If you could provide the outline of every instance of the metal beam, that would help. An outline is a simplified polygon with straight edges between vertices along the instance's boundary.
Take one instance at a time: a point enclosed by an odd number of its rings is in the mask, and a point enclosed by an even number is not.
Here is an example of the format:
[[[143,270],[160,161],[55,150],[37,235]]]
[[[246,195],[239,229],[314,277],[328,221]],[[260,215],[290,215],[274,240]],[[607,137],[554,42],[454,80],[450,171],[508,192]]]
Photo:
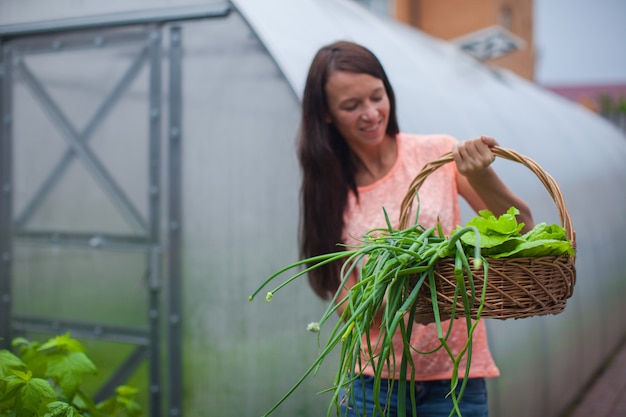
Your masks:
[[[153,243],[143,236],[100,233],[81,233],[62,231],[19,231],[13,234],[16,241],[22,244],[27,244],[39,246],[58,246],[88,248],[101,250],[122,251],[137,251],[148,253]]]
[[[143,346],[149,346],[150,343],[147,329],[142,327],[118,326],[91,322],[84,322],[72,320],[51,319],[42,317],[21,315],[13,317],[13,329],[18,332],[32,333],[57,334],[70,332],[72,337],[132,344]]]
[[[42,54],[57,53],[61,52],[93,50],[105,50],[109,48],[116,48],[122,46],[143,43],[146,41],[146,31],[143,25],[135,27],[127,27],[119,29],[95,29],[85,30],[78,32],[54,32],[47,34],[45,33],[26,37],[4,38],[10,41],[13,48],[16,52],[16,56],[21,55],[26,55],[30,56]]]
[[[4,38],[73,31],[101,28],[107,28],[158,23],[167,23],[179,21],[221,17],[227,16],[231,10],[229,3],[225,2],[221,4],[207,4],[191,6],[181,6],[138,11],[134,11],[88,16],[77,18],[60,19],[41,22],[0,26],[0,38]]]
[[[149,350],[143,346],[138,346],[132,351],[126,359],[100,388],[94,396],[93,398],[96,403],[103,401],[115,395],[115,389],[120,385],[126,383],[149,354]],[[153,410],[151,410],[153,415],[158,416]]]
[[[182,29],[178,26],[171,26],[170,31],[169,60],[169,125],[167,138],[168,148],[168,202],[169,210],[168,227],[169,267],[167,272],[169,285],[168,290],[168,318],[169,332],[168,336],[169,400],[169,417],[182,417],[183,405],[182,344],[179,342],[183,339],[182,324],[182,281],[181,277],[182,269],[181,249],[182,239],[182,209],[181,205],[182,197],[182,147],[183,141],[182,118]]]
[[[161,150],[162,146],[162,89],[163,43],[161,26],[154,25],[150,34],[149,89],[150,93],[148,121],[149,129],[148,156],[148,198],[149,235],[152,245],[147,261],[148,267],[148,279],[147,283],[148,297],[148,311],[147,318],[149,323],[150,351],[148,364],[149,368],[149,406],[151,415],[161,416],[163,408],[163,397],[161,351],[162,338],[161,333],[161,281],[162,273],[161,266],[163,258],[160,233],[162,221],[161,214],[161,182],[162,160]]]
[[[9,348],[12,337],[11,321],[12,311],[12,243],[11,239],[12,227],[13,182],[12,177],[12,99],[11,73],[8,66],[11,61],[11,49],[0,41],[0,348]]]

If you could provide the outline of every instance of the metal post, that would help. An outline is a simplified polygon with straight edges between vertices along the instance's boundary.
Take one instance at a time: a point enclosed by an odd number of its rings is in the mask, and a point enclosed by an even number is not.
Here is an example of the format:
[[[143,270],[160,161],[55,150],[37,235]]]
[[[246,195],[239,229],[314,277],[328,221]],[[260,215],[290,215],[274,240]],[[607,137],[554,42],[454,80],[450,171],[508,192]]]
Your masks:
[[[9,348],[12,337],[12,299],[11,295],[12,281],[12,197],[13,190],[12,177],[12,109],[11,70],[11,48],[0,40],[0,324],[0,348]]]
[[[150,416],[162,416],[162,394],[161,353],[160,308],[161,280],[162,271],[161,269],[162,255],[160,240],[161,210],[161,183],[160,179],[161,165],[162,80],[162,32],[160,26],[155,25],[150,34],[150,66],[149,129],[149,166],[148,179],[149,235],[152,246],[149,255],[149,276],[148,283],[149,299],[148,316],[150,335],[149,380],[150,391],[149,398]]]
[[[181,316],[182,305],[181,282],[181,234],[182,170],[182,56],[181,40],[182,30],[180,26],[175,25],[170,28],[169,63],[169,116],[168,143],[169,147],[168,174],[169,226],[168,230],[169,266],[168,320],[169,330],[168,340],[169,392],[169,416],[174,417],[182,416],[183,389],[182,366],[182,347],[181,340],[183,340]]]

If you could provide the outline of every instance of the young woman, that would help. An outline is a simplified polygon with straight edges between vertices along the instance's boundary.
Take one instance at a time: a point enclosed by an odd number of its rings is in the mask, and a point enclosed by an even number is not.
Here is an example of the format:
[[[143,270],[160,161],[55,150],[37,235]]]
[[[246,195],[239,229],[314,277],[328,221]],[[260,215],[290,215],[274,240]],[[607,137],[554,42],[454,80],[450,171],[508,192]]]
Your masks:
[[[460,142],[448,135],[421,135],[401,132],[398,125],[394,93],[380,61],[367,49],[352,42],[340,41],[320,48],[311,63],[304,91],[298,152],[303,175],[301,193],[301,256],[309,257],[338,250],[337,243],[358,244],[358,239],[374,227],[385,227],[383,206],[392,220],[399,218],[401,204],[409,185],[425,164],[452,150],[455,163],[446,164],[430,175],[419,190],[420,202],[419,223],[427,227],[434,226],[438,218],[447,234],[460,223],[459,194],[475,210],[488,209],[498,216],[514,205],[520,212],[518,221],[525,223],[527,229],[534,225],[528,206],[508,189],[490,166],[495,157],[490,148],[498,143],[487,136]],[[414,324],[411,338],[417,406],[416,412],[420,417],[439,416],[447,417],[452,409],[452,401],[448,394],[452,372],[452,361],[443,349],[428,355],[416,353],[431,350],[439,345],[436,328],[432,325]],[[488,416],[485,378],[497,377],[499,373],[488,347],[484,324],[480,322],[473,336],[473,350],[470,377],[460,407],[464,417]],[[373,370],[366,365],[360,371],[362,378],[347,391],[341,408],[345,416],[373,416]],[[331,265],[309,272],[310,286],[320,298],[329,299],[339,290],[344,297],[359,278],[355,273],[343,288],[339,288],[341,265]],[[457,354],[468,340],[465,320],[456,320],[448,343]],[[398,398],[396,393],[379,392],[383,409],[389,409],[393,417],[398,401],[407,401],[408,415],[412,415],[410,396]],[[388,365],[384,370],[384,378],[395,379],[399,378],[399,367]],[[378,325],[374,322],[369,336],[372,344],[378,340]],[[395,352],[402,352],[402,340],[398,333]],[[400,357],[387,363],[401,363]],[[382,383],[380,388],[385,391],[389,385]]]

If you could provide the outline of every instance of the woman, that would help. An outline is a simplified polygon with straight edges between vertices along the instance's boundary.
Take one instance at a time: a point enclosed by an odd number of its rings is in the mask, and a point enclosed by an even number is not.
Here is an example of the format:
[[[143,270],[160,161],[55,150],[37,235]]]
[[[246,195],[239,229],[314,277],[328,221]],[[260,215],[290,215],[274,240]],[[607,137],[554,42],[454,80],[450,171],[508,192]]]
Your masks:
[[[367,49],[353,42],[339,41],[321,48],[312,61],[306,82],[302,104],[302,120],[298,150],[303,175],[302,182],[301,253],[305,258],[338,250],[337,243],[358,244],[358,239],[371,229],[385,226],[383,206],[392,220],[399,218],[400,205],[411,181],[425,164],[452,150],[455,163],[445,165],[430,175],[419,190],[420,202],[419,223],[427,227],[433,226],[438,218],[447,234],[460,223],[459,194],[475,210],[488,209],[498,216],[513,206],[520,211],[518,221],[525,223],[527,230],[533,226],[532,216],[527,205],[510,191],[490,166],[495,158],[489,147],[497,145],[495,139],[484,137],[460,142],[448,135],[418,135],[401,132],[397,123],[394,93],[380,61]],[[452,408],[452,401],[448,394],[452,372],[452,361],[443,349],[428,355],[416,353],[433,349],[440,344],[434,325],[415,324],[411,333],[418,416],[448,416]],[[473,353],[469,379],[460,407],[463,417],[488,416],[488,410],[485,378],[497,377],[499,373],[488,347],[484,323],[479,323],[473,335]],[[343,416],[373,416],[373,372],[371,367],[361,368],[362,380],[353,385],[342,404]],[[317,295],[328,300],[339,290],[341,300],[358,280],[355,272],[340,289],[340,265],[331,265],[309,272],[310,285]],[[457,354],[465,344],[468,335],[465,320],[456,320],[448,343]],[[408,401],[408,415],[412,415],[409,393],[406,399],[398,399],[395,392],[388,395],[386,391],[379,394],[383,409],[390,409],[392,417],[398,401]],[[397,380],[400,369],[389,365],[382,376]],[[378,326],[374,323],[369,335],[373,344],[378,338]],[[397,335],[395,352],[403,352],[401,336]],[[399,357],[389,363],[401,363]],[[344,311],[339,305],[339,315]],[[384,391],[388,384],[381,384]]]

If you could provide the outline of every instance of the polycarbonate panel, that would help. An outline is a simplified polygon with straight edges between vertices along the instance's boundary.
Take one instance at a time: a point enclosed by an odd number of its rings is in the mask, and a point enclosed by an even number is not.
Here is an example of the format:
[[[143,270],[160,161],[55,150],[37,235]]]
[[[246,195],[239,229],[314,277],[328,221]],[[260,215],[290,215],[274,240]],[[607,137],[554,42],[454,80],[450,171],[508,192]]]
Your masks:
[[[145,42],[93,49],[92,38],[83,34],[87,48],[64,48],[63,40],[80,39],[80,35],[66,38],[48,37],[48,50],[42,49],[37,53],[24,53],[32,45],[45,44],[45,38],[18,42],[15,48],[13,71],[15,83],[13,91],[14,194],[14,217],[17,224],[15,232],[23,238],[16,241],[14,258],[16,314],[40,314],[45,317],[105,321],[108,314],[115,315],[112,321],[122,324],[145,323],[146,298],[145,293],[145,253],[98,251],[99,234],[146,235],[145,231],[130,222],[110,187],[115,186],[128,198],[128,207],[136,210],[140,221],[145,222],[147,218],[148,184],[148,120]],[[139,69],[128,78],[127,86],[116,97],[110,110],[102,112],[102,106],[129,73],[129,69],[134,63]],[[84,242],[84,248],[63,246],[64,236],[77,233],[92,238]],[[36,245],[27,243],[32,233],[47,237]],[[124,299],[128,308],[116,303]]]
[[[14,67],[16,83],[14,91],[14,145],[15,171],[14,214],[22,229],[34,231],[53,231],[144,235],[148,209],[148,136],[147,66],[145,62],[145,43],[103,48],[65,50],[60,40],[57,47],[49,47],[47,53],[29,54],[17,57]],[[132,76],[130,84],[113,103],[111,110],[101,111],[105,101],[132,69],[133,64],[140,65],[138,73]],[[45,181],[54,175],[58,178],[54,184],[44,187]],[[73,143],[80,143],[85,148],[76,149]],[[54,44],[55,38],[51,37],[48,44]],[[120,203],[120,198],[127,200],[127,204]],[[60,165],[60,174],[54,174]],[[65,156],[67,163],[61,163]]]
[[[78,321],[86,323],[105,323],[109,325],[143,326],[147,324],[147,302],[145,286],[146,272],[145,255],[138,252],[107,252],[90,249],[16,245],[14,256],[14,281],[13,285],[14,303],[13,313],[17,316],[32,316],[61,321]]]
[[[304,279],[279,292],[269,304],[265,302],[266,289],[251,303],[247,298],[265,278],[281,267],[298,259],[297,243],[299,171],[296,160],[295,141],[299,119],[299,104],[296,96],[264,47],[235,12],[226,19],[192,22],[183,25],[184,60],[183,65],[183,248],[183,342],[184,415],[228,417],[262,415],[289,390],[316,358],[317,338],[306,330],[307,323],[320,319],[324,306],[315,296]],[[332,384],[333,362],[305,384],[276,412],[278,416],[317,416],[325,414],[330,397],[316,394]]]
[[[597,115],[505,70],[484,65],[468,56],[451,44],[428,36],[406,25],[376,16],[353,2],[330,0],[303,0],[297,4],[289,0],[270,0],[260,3],[253,0],[235,0],[237,5],[255,29],[298,92],[304,84],[308,65],[314,53],[320,46],[338,39],[354,40],[372,49],[382,61],[396,93],[399,123],[402,130],[423,133],[448,133],[462,139],[485,135],[494,136],[503,147],[510,148],[530,157],[554,177],[562,192],[576,231],[578,255],[576,287],[565,312],[553,317],[488,322],[492,351],[502,373],[500,377],[489,381],[491,413],[513,417],[558,416],[567,408],[619,343],[624,332],[624,322],[617,313],[624,297],[624,268],[619,265],[623,255],[619,238],[625,231],[626,194],[620,191],[626,182],[626,143],[623,133]],[[513,162],[497,160],[494,167],[508,185],[531,205],[535,222],[557,223],[555,203],[533,173]],[[475,215],[464,205],[463,218]],[[281,9],[280,15],[271,11]]]

